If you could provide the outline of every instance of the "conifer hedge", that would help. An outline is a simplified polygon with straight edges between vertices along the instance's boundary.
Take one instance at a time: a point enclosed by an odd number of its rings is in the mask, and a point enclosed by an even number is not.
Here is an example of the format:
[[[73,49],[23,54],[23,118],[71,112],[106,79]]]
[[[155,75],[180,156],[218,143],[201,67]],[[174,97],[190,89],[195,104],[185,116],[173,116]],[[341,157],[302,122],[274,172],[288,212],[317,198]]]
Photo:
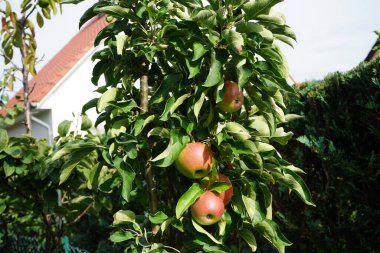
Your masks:
[[[289,126],[298,138],[290,142],[285,151],[287,158],[296,161],[296,165],[304,168],[307,173],[305,178],[317,207],[306,207],[299,203],[285,192],[279,191],[283,198],[290,198],[288,202],[275,203],[277,210],[287,210],[282,213],[276,212],[276,218],[287,225],[289,238],[293,243],[292,252],[375,252],[380,248],[380,228],[378,224],[380,217],[380,204],[378,200],[380,188],[380,57],[369,63],[363,63],[354,69],[346,73],[337,72],[329,75],[324,80],[307,82],[298,87],[297,92],[298,100],[288,99],[289,111],[302,115],[302,119],[295,121]],[[299,219],[305,215],[307,219]]]

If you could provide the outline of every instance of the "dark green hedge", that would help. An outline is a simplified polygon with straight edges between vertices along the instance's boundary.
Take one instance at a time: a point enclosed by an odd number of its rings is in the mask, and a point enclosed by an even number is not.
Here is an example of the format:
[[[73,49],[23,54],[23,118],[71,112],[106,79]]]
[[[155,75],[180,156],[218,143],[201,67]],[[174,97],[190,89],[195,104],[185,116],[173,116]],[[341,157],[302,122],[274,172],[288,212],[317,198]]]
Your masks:
[[[304,178],[313,195],[313,200],[317,204],[316,208],[306,207],[290,194],[279,191],[280,198],[289,198],[289,201],[280,201],[287,204],[279,206],[275,203],[277,219],[286,224],[286,233],[294,244],[288,252],[379,252],[380,248],[380,95],[380,57],[370,63],[365,63],[346,73],[338,73],[331,74],[321,81],[312,81],[301,85],[297,90],[297,98],[289,99],[289,110],[293,113],[304,115],[303,119],[292,122],[289,126],[297,138],[284,148],[288,159],[295,162],[308,173]]]

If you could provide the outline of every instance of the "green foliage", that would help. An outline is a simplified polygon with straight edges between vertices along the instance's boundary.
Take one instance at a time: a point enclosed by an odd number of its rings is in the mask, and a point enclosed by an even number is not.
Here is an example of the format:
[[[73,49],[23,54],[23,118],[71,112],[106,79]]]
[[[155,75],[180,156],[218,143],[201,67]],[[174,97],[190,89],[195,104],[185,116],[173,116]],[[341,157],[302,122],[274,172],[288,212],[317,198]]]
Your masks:
[[[377,252],[379,247],[379,239],[380,231],[375,222],[380,219],[379,205],[376,197],[379,191],[380,151],[380,123],[379,119],[380,111],[380,59],[378,58],[370,63],[363,63],[356,68],[346,73],[334,73],[329,75],[323,80],[304,83],[296,90],[299,100],[293,99],[288,100],[290,110],[303,116],[302,120],[294,121],[290,127],[298,137],[296,141],[291,141],[285,155],[293,159],[309,173],[305,176],[306,182],[313,190],[313,198],[319,209],[304,208],[292,199],[278,205],[284,209],[274,214],[287,226],[288,233],[294,242],[294,252]],[[300,213],[305,215],[307,219],[299,219]]]
[[[298,194],[306,204],[313,205],[310,192],[298,174],[304,172],[284,160],[277,150],[277,144],[286,145],[292,135],[279,125],[287,121],[294,116],[285,117],[282,92],[294,92],[287,82],[288,70],[286,61],[275,42],[280,41],[290,44],[295,38],[282,15],[272,10],[277,1],[210,1],[206,4],[199,0],[185,1],[133,1],[103,1],[95,3],[81,18],[80,26],[97,14],[104,14],[111,23],[100,32],[95,40],[95,45],[103,44],[102,49],[94,54],[93,83],[98,86],[100,98],[92,100],[83,107],[83,113],[94,106],[100,114],[95,125],[103,123],[108,139],[104,146],[95,148],[102,155],[97,157],[99,164],[90,169],[86,184],[105,193],[119,194],[119,210],[112,209],[114,213],[113,231],[110,240],[121,245],[129,252],[249,252],[257,250],[256,235],[266,239],[281,253],[291,244],[282,233],[272,216],[272,201],[271,184],[278,183]],[[212,184],[221,171],[231,179],[234,189],[234,196],[230,204],[226,206],[223,218],[215,226],[203,227],[191,218],[189,208],[204,191],[201,181],[188,179],[178,172],[173,164],[184,146],[191,141],[205,142],[214,155],[212,169],[207,180]],[[242,109],[232,114],[221,111],[217,106],[224,96],[224,83],[227,79],[238,82],[245,95],[245,102]],[[78,140],[78,144],[67,143],[55,156],[76,163],[74,146],[85,150],[84,143]],[[61,171],[62,185],[73,184],[79,179],[71,173],[79,168],[70,167]],[[227,186],[222,184],[211,189],[220,190]],[[105,84],[99,81],[104,76]]]
[[[43,140],[37,140],[30,136],[14,137],[9,137],[5,129],[0,129],[0,211],[1,215],[0,224],[1,228],[0,237],[0,249],[6,250],[14,239],[21,235],[36,238],[40,243],[45,242],[44,247],[45,252],[54,252],[61,248],[61,240],[63,235],[70,235],[75,229],[78,222],[82,220],[85,215],[90,214],[96,215],[100,212],[106,212],[109,205],[100,192],[96,192],[96,187],[101,188],[103,175],[99,172],[92,172],[104,167],[98,164],[99,158],[95,149],[100,149],[102,140],[98,137],[88,134],[84,136],[75,136],[73,132],[64,131],[66,135],[61,132],[61,136],[55,139],[55,151]],[[94,174],[99,177],[91,182]]]

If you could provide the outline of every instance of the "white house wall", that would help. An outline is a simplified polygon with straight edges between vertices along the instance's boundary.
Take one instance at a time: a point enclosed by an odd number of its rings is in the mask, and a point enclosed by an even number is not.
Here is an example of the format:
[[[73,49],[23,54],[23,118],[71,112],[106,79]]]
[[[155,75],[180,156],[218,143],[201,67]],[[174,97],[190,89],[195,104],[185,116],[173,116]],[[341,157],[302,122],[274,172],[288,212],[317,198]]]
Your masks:
[[[97,88],[91,83],[92,71],[94,65],[91,59],[91,55],[97,50],[92,49],[71,69],[40,103],[38,106],[39,109],[51,109],[52,113],[52,128],[54,137],[58,135],[58,126],[62,121],[67,120],[73,121],[71,130],[73,131],[79,128],[80,130],[80,123],[75,117],[80,116],[83,105],[98,95],[98,93],[92,92]],[[94,123],[97,115],[94,109],[92,109],[87,114]]]
[[[45,139],[49,142],[50,139],[51,141],[51,137],[49,137],[49,132],[47,128],[39,123],[33,120],[32,121],[32,133],[35,138],[40,139]],[[22,119],[20,120],[19,120],[13,125],[7,128],[8,134],[9,136],[14,137],[18,137],[24,135],[26,132],[25,127],[23,123],[23,119]],[[37,118],[37,119],[47,123],[47,124],[51,124],[51,112],[48,110],[35,114],[33,114],[33,117]]]

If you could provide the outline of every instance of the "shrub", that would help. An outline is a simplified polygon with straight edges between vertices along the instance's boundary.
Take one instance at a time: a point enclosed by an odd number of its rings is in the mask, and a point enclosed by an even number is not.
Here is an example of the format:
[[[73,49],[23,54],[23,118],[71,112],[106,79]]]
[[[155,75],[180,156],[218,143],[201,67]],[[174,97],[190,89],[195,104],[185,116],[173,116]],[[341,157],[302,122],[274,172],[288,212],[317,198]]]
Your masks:
[[[288,205],[280,207],[287,213],[276,213],[277,218],[287,224],[289,237],[294,243],[293,252],[376,252],[380,245],[379,237],[380,231],[376,221],[380,220],[380,206],[376,196],[380,189],[379,181],[380,155],[380,57],[370,63],[363,63],[356,68],[346,73],[334,73],[327,76],[324,80],[307,82],[297,89],[299,100],[289,99],[289,110],[305,117],[301,120],[295,121],[290,125],[290,129],[298,136],[297,141],[291,141],[286,148],[286,156],[307,172],[306,181],[312,192],[317,208],[304,207],[292,199],[288,202],[284,201]],[[299,219],[301,210],[301,216],[305,215],[307,219]]]

